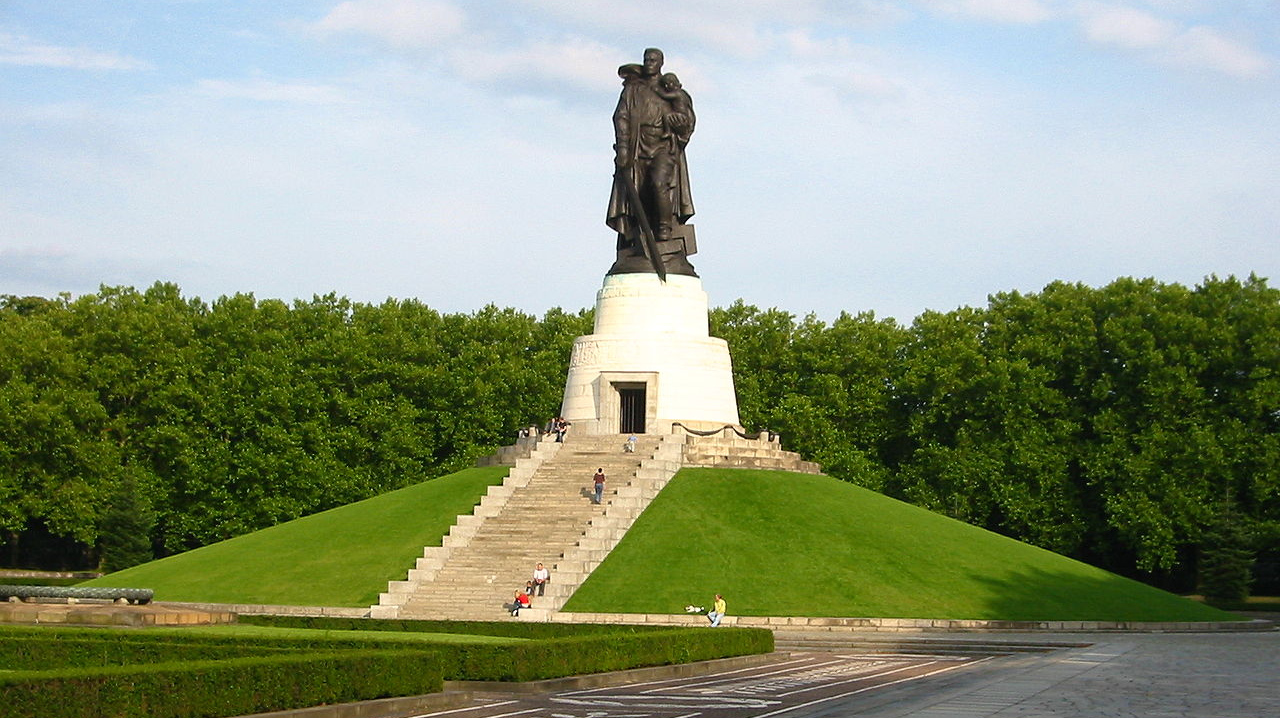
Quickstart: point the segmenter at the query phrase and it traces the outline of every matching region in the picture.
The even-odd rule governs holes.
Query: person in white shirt
[[[545,568],[543,563],[539,562],[536,565],[533,575],[533,583],[538,596],[543,596],[545,592],[545,587],[550,578],[549,570]]]

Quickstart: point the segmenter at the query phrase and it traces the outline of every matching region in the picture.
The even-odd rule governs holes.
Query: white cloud
[[[974,17],[992,21],[1016,24],[1034,24],[1050,19],[1054,12],[1042,0],[926,0],[926,4],[949,13]]]
[[[616,49],[593,41],[572,40],[558,43],[535,43],[516,50],[496,51],[491,48],[463,48],[454,53],[452,59],[460,76],[473,81],[527,83],[532,80],[542,83],[567,83],[579,88],[591,90],[607,90],[617,87],[618,81],[614,75],[601,69],[616,66],[620,52]]]
[[[637,49],[627,51],[637,55],[646,45],[671,46],[707,45],[719,52],[739,57],[757,57],[773,47],[774,27],[789,27],[825,19],[859,17],[863,3],[853,3],[851,7],[840,6],[828,12],[818,0],[705,0],[701,2],[682,0],[652,0],[646,3],[581,2],[577,0],[525,0],[521,2],[538,14],[553,16],[589,35],[607,33],[610,37],[633,39]]]
[[[786,45],[795,57],[811,60],[829,60],[837,58],[845,58],[856,54],[859,48],[846,38],[816,38],[809,32],[797,30],[783,34],[783,39]]]
[[[1218,29],[1208,26],[1190,26],[1167,17],[1207,12],[1206,4],[1179,0],[1148,0],[1140,4],[1091,0],[1064,2],[1056,0],[919,0],[926,7],[953,15],[1011,24],[1029,25],[1060,18],[1074,19],[1087,40],[1093,44],[1146,54],[1147,59],[1165,64],[1206,69],[1244,78],[1265,75],[1274,65],[1273,59],[1243,41],[1228,37]]]
[[[1227,37],[1217,30],[1206,26],[1184,27],[1136,8],[1085,1],[1077,6],[1076,11],[1086,38],[1095,43],[1128,50],[1145,52],[1158,61],[1171,64],[1208,69],[1239,77],[1257,77],[1269,71],[1273,64],[1270,58],[1244,43]]]
[[[464,12],[452,4],[436,0],[349,0],[338,5],[327,15],[312,26],[312,30],[322,37],[347,33],[370,36],[397,48],[420,49],[432,47],[460,33],[465,23]]]
[[[110,53],[105,53],[79,47],[67,47],[45,44],[27,37],[0,32],[0,64],[85,70],[133,70],[150,69],[150,64],[140,60]]]
[[[1205,27],[1193,27],[1178,36],[1169,51],[1171,61],[1195,66],[1211,68],[1237,77],[1256,77],[1267,73],[1274,64],[1270,58],[1254,49],[1225,37],[1213,29]]]
[[[261,79],[254,79],[237,82],[211,79],[199,81],[197,91],[202,94],[221,99],[245,99],[257,101],[311,104],[335,104],[345,102],[345,97],[340,90],[331,86],[306,83],[284,83]]]
[[[1149,49],[1165,46],[1177,35],[1178,29],[1173,23],[1158,18],[1146,12],[1134,8],[1087,3],[1080,6],[1082,28],[1087,38],[1096,43],[1116,46],[1128,49]]]
[[[814,85],[832,88],[843,95],[886,97],[898,95],[903,91],[903,81],[885,72],[873,58],[874,53],[867,48],[855,44],[844,38],[824,39],[812,37],[809,33],[798,30],[783,34],[783,41],[794,60],[814,69],[806,75]]]

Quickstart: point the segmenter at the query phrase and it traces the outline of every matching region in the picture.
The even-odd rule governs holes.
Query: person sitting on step
[[[532,584],[536,587],[538,596],[544,596],[546,585],[550,578],[549,570],[545,567],[543,563],[538,562],[533,573],[533,577]],[[532,591],[529,592],[532,596]]]
[[[510,612],[512,616],[519,616],[519,611],[523,608],[529,608],[531,603],[529,596],[522,588],[515,592],[515,596],[511,605]]]

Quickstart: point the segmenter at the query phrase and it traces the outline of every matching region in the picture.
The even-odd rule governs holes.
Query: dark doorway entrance
[[[634,434],[645,433],[646,388],[642,385],[637,387],[618,387],[620,406],[620,432],[624,434]]]

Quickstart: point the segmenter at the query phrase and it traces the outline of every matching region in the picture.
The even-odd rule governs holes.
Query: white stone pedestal
[[[560,414],[573,425],[571,432],[594,435],[628,433],[670,433],[673,421],[695,429],[717,429],[727,425],[737,426],[739,422],[728,343],[708,335],[708,302],[699,278],[669,274],[665,283],[652,273],[608,275],[597,295],[594,333],[575,340]]]

